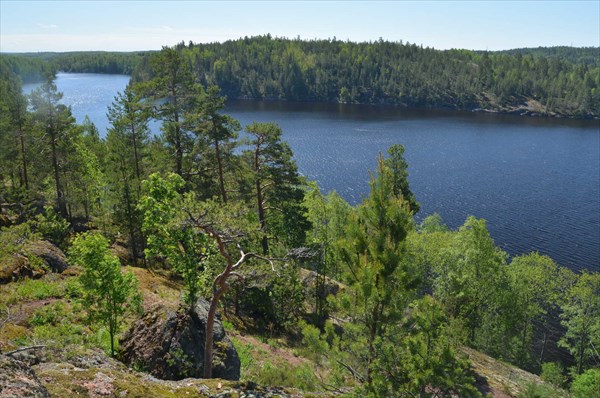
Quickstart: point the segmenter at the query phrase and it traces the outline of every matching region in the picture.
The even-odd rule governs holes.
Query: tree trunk
[[[176,155],[176,173],[182,177],[183,177],[182,165],[183,151],[182,144],[181,129],[179,119],[179,114],[176,88],[173,86],[171,86],[171,95],[173,99],[173,107],[174,111],[173,115],[175,131],[175,138],[174,136]]]
[[[19,133],[20,149],[21,155],[22,169],[23,183],[26,190],[29,190],[28,175],[26,157],[26,152],[25,147],[24,136],[22,126],[19,126]]]
[[[215,150],[217,163],[218,167],[218,175],[220,187],[222,198],[224,203],[227,203],[227,196],[225,188],[224,179],[224,174],[221,156],[219,142],[215,137],[214,143],[215,145]]]
[[[138,152],[136,136],[135,127],[133,124],[131,127],[132,137],[132,141],[134,153],[135,168],[137,180],[136,185],[137,199],[139,202],[141,195],[141,169],[139,157]]]
[[[260,170],[260,164],[259,160],[260,154],[260,145],[257,143],[254,155],[254,167],[256,175],[255,186],[256,184],[257,204],[260,227],[261,232],[262,230],[263,236],[261,242],[262,247],[263,255],[267,255],[269,250],[268,245],[268,241],[266,231],[266,220],[264,206],[262,189],[261,184],[261,180],[258,175]]]
[[[543,361],[545,352],[545,348],[547,343],[547,334],[545,330],[543,333],[542,345],[540,355],[539,362],[540,368]]]
[[[259,178],[256,181],[257,196],[258,214],[259,218],[260,228],[263,234],[261,241],[263,255],[267,255],[269,251],[267,234],[266,231],[266,221],[265,212],[264,208],[263,201],[262,191]]]
[[[205,332],[206,336],[205,335],[204,369],[204,378],[207,379],[212,378],[212,369],[213,347],[213,339],[214,319],[216,314],[216,310],[220,299],[225,291],[226,286],[224,284],[227,276],[223,276],[220,280],[222,280],[223,285],[216,290],[211,300],[207,317]]]
[[[135,234],[135,227],[133,211],[133,207],[131,201],[131,197],[129,185],[129,182],[124,171],[123,170],[124,185],[124,192],[127,211],[128,223],[131,244],[133,260],[134,265],[137,266],[137,261],[138,255],[137,244]]]
[[[183,177],[182,164],[183,153],[180,133],[180,129],[178,125],[178,122],[176,122],[175,132],[176,166],[176,173],[181,176]]]
[[[372,363],[375,358],[375,349],[374,342],[377,336],[377,332],[378,328],[379,320],[380,307],[381,303],[377,302],[372,312],[372,320],[369,326],[368,351],[367,365],[366,374],[366,382],[370,391],[372,384]]]
[[[58,158],[56,141],[56,137],[54,131],[52,131],[52,127],[48,125],[47,129],[47,133],[50,138],[52,157],[52,162],[54,174],[57,200],[57,205],[59,212],[63,218],[67,219],[68,217],[64,194],[61,183],[60,174],[60,170],[58,162]]]

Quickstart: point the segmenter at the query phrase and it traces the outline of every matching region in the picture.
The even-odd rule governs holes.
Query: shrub
[[[525,387],[518,395],[517,393],[517,398],[557,398],[564,396],[550,386],[548,385],[532,383],[528,383]]]
[[[70,254],[73,260],[85,269],[80,277],[80,281],[83,288],[83,302],[90,315],[108,328],[110,336],[111,350],[111,355],[115,356],[115,336],[121,325],[122,319],[126,312],[139,309],[141,302],[141,296],[138,290],[138,281],[132,273],[122,273],[118,258],[109,251],[108,241],[101,234],[82,234],[75,239]]]
[[[552,362],[542,363],[541,379],[557,387],[562,388],[566,385],[566,378],[563,367],[558,363]]]
[[[574,397],[575,398],[600,398],[600,369],[590,369],[575,378],[572,383],[571,387],[571,391]]]
[[[306,323],[302,321],[298,324],[302,332],[302,354],[306,357],[318,363],[320,363],[322,356],[329,348],[327,343],[321,337],[320,330],[314,326]]]
[[[256,380],[259,384],[284,387],[297,388],[304,391],[313,391],[317,390],[318,382],[313,370],[308,364],[297,366],[277,366],[267,361],[260,369],[256,376]]]
[[[238,354],[240,360],[241,368],[241,378],[244,379],[248,371],[254,362],[253,352],[255,347],[250,343],[244,344],[234,337],[230,337],[231,340]]]
[[[63,303],[56,303],[54,304],[43,307],[36,311],[32,318],[29,321],[30,324],[35,326],[48,325],[55,325],[62,321],[66,315]]]
[[[31,221],[32,229],[41,235],[45,239],[62,248],[63,248],[69,233],[70,226],[68,221],[64,219],[50,206],[46,206],[43,213],[39,214]]]
[[[20,299],[41,300],[53,297],[59,298],[63,296],[64,294],[63,290],[59,283],[42,280],[35,280],[27,279],[18,286],[16,292]]]

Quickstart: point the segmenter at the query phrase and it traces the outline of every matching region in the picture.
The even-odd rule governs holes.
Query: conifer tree
[[[62,98],[62,93],[58,92],[57,88],[51,77],[48,77],[46,81],[37,89],[32,92],[31,97],[31,102],[34,113],[34,118],[41,132],[42,137],[46,144],[45,152],[49,152],[52,167],[56,196],[56,205],[60,215],[64,218],[68,218],[65,184],[63,177],[68,151],[66,150],[70,143],[74,121],[69,108],[59,102]]]

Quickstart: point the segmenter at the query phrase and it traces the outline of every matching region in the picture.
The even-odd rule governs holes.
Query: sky
[[[80,51],[89,50],[124,51],[155,50],[182,42],[208,43],[270,33],[271,36],[308,39],[332,39],[358,41],[374,41],[380,39],[408,42],[438,49],[500,50],[513,48],[563,45],[580,47],[600,45],[600,0],[578,1],[491,1],[219,1],[40,1],[0,0],[0,52]]]

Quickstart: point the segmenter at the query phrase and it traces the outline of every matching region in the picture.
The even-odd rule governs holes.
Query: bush
[[[254,361],[253,353],[254,347],[251,343],[244,344],[234,337],[230,338],[238,354],[240,360],[241,370],[241,378],[246,379],[246,375]]]
[[[559,398],[565,395],[561,394],[549,385],[538,384],[534,383],[528,383],[525,387],[517,396],[517,398]]]
[[[53,297],[59,298],[63,296],[64,294],[63,290],[58,283],[41,280],[35,280],[27,279],[17,287],[17,294],[20,299],[28,299],[41,300]]]
[[[543,363],[542,366],[541,376],[542,380],[551,384],[556,387],[563,388],[565,387],[567,379],[564,373],[564,369],[559,363],[551,362]]]
[[[33,230],[40,234],[43,238],[64,249],[64,245],[70,229],[69,222],[61,217],[52,207],[46,206],[43,213],[37,215],[31,222]]]
[[[571,386],[571,391],[574,397],[575,398],[600,398],[600,369],[590,369],[585,372],[574,379]]]
[[[323,353],[327,352],[329,348],[327,342],[322,339],[320,330],[314,326],[301,321],[298,326],[300,327],[302,334],[302,354],[306,357],[314,361],[318,364],[320,364]]]
[[[297,388],[303,391],[317,391],[318,382],[312,368],[307,364],[294,367],[295,366],[277,366],[267,361],[260,369],[256,376],[256,380],[259,384],[266,385],[284,387]]]
[[[50,305],[43,307],[36,311],[32,318],[30,319],[29,323],[34,326],[49,325],[55,325],[62,321],[66,315],[64,307],[62,303],[55,303],[57,304]]]

